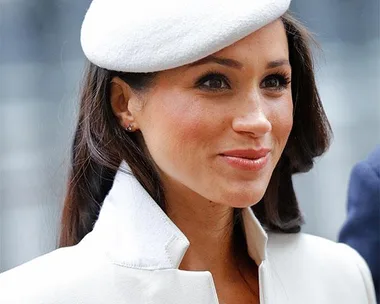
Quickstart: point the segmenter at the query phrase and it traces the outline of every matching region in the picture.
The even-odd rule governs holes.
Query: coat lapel
[[[178,229],[157,204],[149,195],[132,174],[128,165],[124,162],[121,166],[115,178],[112,188],[106,198],[101,209],[98,219],[94,227],[94,232],[100,237],[109,257],[111,257],[113,262],[120,265],[133,268],[150,270],[165,269],[173,269],[178,268],[183,257],[189,245],[189,242],[185,235]]]

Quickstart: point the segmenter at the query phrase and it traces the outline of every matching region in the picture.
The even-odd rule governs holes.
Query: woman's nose
[[[252,110],[248,111],[243,115],[236,117],[233,121],[233,129],[237,132],[249,133],[255,137],[260,137],[264,135],[272,130],[272,125],[267,116],[261,107],[257,106]]]

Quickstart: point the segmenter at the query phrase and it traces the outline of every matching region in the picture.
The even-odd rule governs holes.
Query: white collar
[[[101,245],[115,264],[141,269],[173,269],[178,268],[190,244],[187,238],[154,201],[134,176],[126,162],[122,162],[116,176],[112,187],[103,204],[97,221],[91,234],[101,240]],[[266,258],[267,235],[250,208],[244,208],[242,215],[248,250],[250,256],[259,266]]]

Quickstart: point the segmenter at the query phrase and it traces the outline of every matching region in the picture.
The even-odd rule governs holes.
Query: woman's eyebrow
[[[202,65],[209,63],[215,63],[237,69],[242,69],[244,65],[240,62],[236,60],[227,58],[217,57],[213,55],[210,55],[195,62],[191,63],[186,66],[191,67]],[[280,59],[268,62],[266,68],[270,69],[285,65],[290,65],[289,60],[287,59]]]
[[[202,65],[209,63],[215,63],[226,66],[238,69],[241,69],[243,66],[243,64],[236,60],[232,59],[218,57],[211,55],[210,56],[203,58],[195,62],[188,64],[188,67],[192,67]]]
[[[287,59],[281,59],[277,60],[268,62],[267,67],[265,68],[270,69],[274,68],[285,65],[289,65],[290,66],[289,60]]]

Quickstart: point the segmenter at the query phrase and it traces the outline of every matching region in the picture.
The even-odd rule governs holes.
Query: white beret
[[[91,62],[100,67],[112,70],[127,72],[154,72],[177,67],[188,64],[208,56],[234,43],[275,20],[285,13],[290,4],[290,0],[145,0],[93,0],[87,12],[82,25],[81,34],[81,44],[85,55]]]

